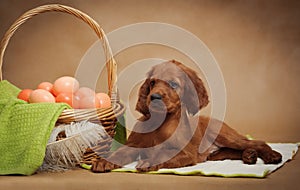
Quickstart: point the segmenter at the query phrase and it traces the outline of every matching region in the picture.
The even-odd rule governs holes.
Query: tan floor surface
[[[237,189],[241,189],[245,190],[249,189],[253,190],[264,189],[290,189],[288,190],[298,189],[300,184],[300,156],[298,153],[292,161],[288,162],[281,168],[263,179],[247,178],[227,178],[215,177],[193,176],[160,175],[146,174],[122,173],[114,173],[96,174],[86,170],[81,169],[60,173],[45,173],[28,176],[0,176],[0,189],[4,190],[13,189],[20,189],[24,190],[29,189],[39,189],[43,190],[52,189],[70,189],[74,190],[81,189],[120,189],[124,190],[129,189],[205,189],[228,189],[232,190]]]

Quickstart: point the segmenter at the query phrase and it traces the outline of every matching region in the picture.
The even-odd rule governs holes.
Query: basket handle
[[[67,13],[73,15],[82,20],[90,26],[94,31],[102,43],[105,55],[106,60],[106,64],[108,79],[108,86],[109,94],[112,98],[117,95],[116,81],[117,79],[116,75],[117,71],[117,66],[112,54],[111,48],[110,47],[106,36],[103,30],[96,21],[94,21],[91,17],[84,13],[74,8],[68,6],[57,4],[51,4],[47,5],[43,5],[33,9],[26,12],[17,19],[10,27],[5,34],[1,42],[0,51],[0,81],[2,81],[2,67],[4,54],[7,46],[11,38],[17,29],[25,22],[34,16],[42,13],[51,11],[62,12]]]

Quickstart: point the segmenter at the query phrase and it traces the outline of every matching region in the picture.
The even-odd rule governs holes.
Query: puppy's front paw
[[[277,164],[281,162],[282,160],[282,155],[278,152],[273,150],[270,152],[266,152],[262,153],[262,156],[261,156],[265,164]]]
[[[120,168],[121,167],[108,161],[100,157],[98,158],[96,158],[92,160],[92,166],[91,171],[97,173],[109,172],[110,171],[114,169]]]
[[[140,160],[137,165],[136,168],[138,172],[143,172],[156,171],[160,169],[160,165],[159,164],[157,165],[152,165],[152,163],[148,160]]]

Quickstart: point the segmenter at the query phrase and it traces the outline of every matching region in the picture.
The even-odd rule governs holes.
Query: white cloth
[[[161,169],[157,171],[153,171],[148,173],[157,174],[166,174],[189,175],[194,175],[198,174],[208,176],[236,177],[250,177],[263,178],[277,169],[284,165],[287,161],[291,160],[298,150],[298,144],[286,143],[270,143],[269,145],[275,150],[281,153],[283,157],[282,158],[282,162],[278,164],[264,164],[262,160],[258,159],[256,164],[252,165],[243,164],[242,160],[235,160],[213,161],[208,161],[192,166],[179,168],[169,169]],[[133,162],[133,163],[126,165],[122,168],[113,170],[115,172],[136,172],[135,165],[136,167],[137,162]]]

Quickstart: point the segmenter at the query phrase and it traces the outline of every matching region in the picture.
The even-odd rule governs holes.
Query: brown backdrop
[[[271,0],[233,1],[186,0],[178,1],[166,0],[162,1],[132,0],[119,1],[99,0],[73,1],[64,0],[59,2],[79,9],[87,13],[100,23],[104,30],[108,32],[129,24],[148,21],[170,23],[186,29],[202,40],[208,47],[214,55],[220,66],[224,77],[227,91],[227,109],[225,121],[243,134],[250,134],[256,138],[274,142],[293,142],[300,141],[299,125],[300,101],[299,95],[300,91],[299,79],[300,69],[300,5],[299,1],[275,1]],[[5,55],[3,70],[4,78],[10,81],[21,88],[34,88],[40,81],[51,81],[62,75],[73,75],[82,57],[86,51],[97,39],[91,30],[82,22],[70,16],[54,13],[47,13],[38,16],[28,22],[18,31],[11,41]],[[120,71],[130,64],[137,60],[153,57],[168,59],[177,59],[189,64],[188,58],[169,48],[147,45],[130,48],[116,56]],[[29,1],[4,0],[0,2],[0,35],[2,36],[15,19],[27,10],[43,4],[57,2],[49,0],[33,0]],[[98,90],[104,90],[106,82],[101,80],[97,86]],[[131,110],[135,102],[131,102]]]

